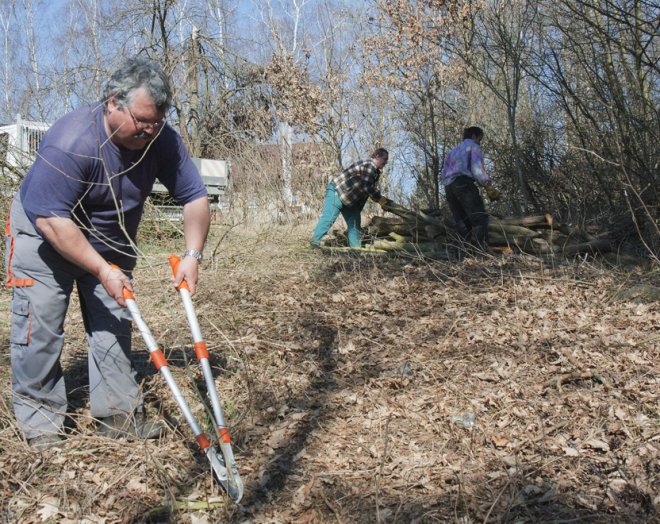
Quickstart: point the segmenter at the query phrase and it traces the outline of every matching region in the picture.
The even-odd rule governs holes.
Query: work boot
[[[36,450],[41,451],[49,449],[58,446],[64,439],[61,435],[52,433],[50,434],[46,434],[35,437],[27,440],[29,445]]]
[[[109,438],[118,439],[134,440],[139,439],[152,439],[159,438],[165,430],[164,426],[160,421],[149,420],[141,413],[137,413],[133,415],[115,415],[98,419],[97,432],[101,435]]]

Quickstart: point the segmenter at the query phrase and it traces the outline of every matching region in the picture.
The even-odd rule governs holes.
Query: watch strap
[[[203,259],[203,253],[195,250],[186,250],[183,255],[183,257],[189,256],[192,257],[201,262]]]

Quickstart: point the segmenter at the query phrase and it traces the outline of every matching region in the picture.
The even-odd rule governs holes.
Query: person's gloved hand
[[[489,199],[492,202],[496,201],[500,199],[500,192],[492,185],[490,185],[486,187],[486,192]]]
[[[394,202],[391,200],[383,196],[379,201],[378,199],[378,204],[383,208],[388,205],[392,205]]]

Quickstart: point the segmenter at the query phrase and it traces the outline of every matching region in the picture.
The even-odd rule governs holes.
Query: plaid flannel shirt
[[[382,171],[375,166],[373,159],[359,161],[351,165],[339,174],[333,177],[333,181],[337,192],[343,204],[347,206],[356,206],[360,204],[364,204],[369,197],[376,201],[380,200],[382,196],[377,187],[377,183],[381,175]]]

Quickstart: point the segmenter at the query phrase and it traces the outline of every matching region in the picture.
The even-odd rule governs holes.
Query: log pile
[[[546,215],[499,218],[491,216],[489,220],[489,244],[493,251],[502,253],[509,252],[521,252],[536,255],[552,255],[571,256],[583,253],[608,252],[611,248],[608,236],[594,234],[582,229],[574,228],[556,222],[550,214]],[[397,216],[394,217],[373,217],[366,230],[372,239],[368,249],[378,251],[405,251],[430,255],[441,252],[446,252],[447,245],[457,245],[457,237],[452,223],[444,219],[440,210],[412,211],[396,204],[385,206],[385,210]]]

